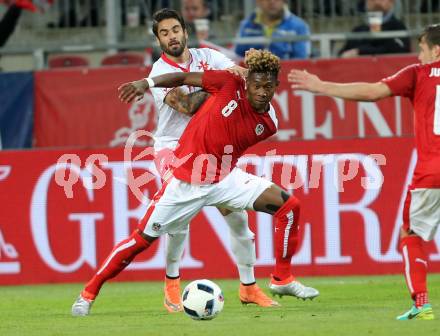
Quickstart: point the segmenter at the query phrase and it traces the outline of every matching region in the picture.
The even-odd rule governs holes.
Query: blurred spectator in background
[[[232,60],[236,61],[238,57],[233,50],[227,48],[214,43],[210,40],[217,38],[212,33],[211,21],[210,18],[211,10],[209,4],[206,0],[181,0],[181,13],[187,26],[189,37],[189,44],[191,47],[210,48],[220,52]]]
[[[180,7],[182,16],[184,19],[188,29],[190,44],[199,47],[199,41],[208,39],[209,35],[210,22],[209,17],[210,10],[208,4],[203,0],[181,0],[181,5]]]
[[[366,0],[366,7],[367,10],[366,17],[367,22],[354,28],[351,32],[370,32],[393,31],[408,30],[403,22],[396,18],[394,11],[394,0]],[[410,52],[410,40],[407,36],[406,38],[369,39],[364,39],[348,40],[343,48],[340,50],[339,55],[344,58],[355,57],[362,55],[393,54],[391,53],[405,53]]]
[[[268,38],[293,36],[300,35],[311,35],[307,23],[297,16],[290,12],[284,0],[256,0],[257,10],[242,22],[239,29],[238,37],[268,37]],[[236,53],[241,56],[244,56],[246,51],[251,48],[260,49],[266,48],[282,59],[301,58],[306,58],[310,56],[310,41],[300,41],[296,42],[273,42],[268,45],[260,44],[238,44],[235,49]]]
[[[195,19],[199,19],[204,18],[209,19],[210,9],[208,5],[205,0],[181,0],[181,13],[186,23],[192,23]]]

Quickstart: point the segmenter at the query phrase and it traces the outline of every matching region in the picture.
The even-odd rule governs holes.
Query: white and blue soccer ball
[[[224,296],[219,286],[210,280],[203,279],[201,280],[196,280],[188,284],[183,291],[182,298],[183,306],[185,313],[193,319],[198,320],[209,320],[214,318],[222,311],[224,304]]]

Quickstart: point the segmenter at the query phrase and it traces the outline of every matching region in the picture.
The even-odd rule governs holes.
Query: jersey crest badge
[[[203,60],[199,62],[198,66],[197,66],[199,70],[204,70],[202,71],[209,70],[209,65],[207,61],[203,61]]]
[[[264,126],[261,124],[257,124],[256,129],[255,127],[255,132],[257,136],[261,135],[264,131]]]
[[[161,228],[161,224],[159,223],[153,223],[152,226],[152,230],[156,232],[160,230]]]

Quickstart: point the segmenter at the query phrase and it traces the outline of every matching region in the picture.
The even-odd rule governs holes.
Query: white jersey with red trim
[[[154,146],[155,152],[165,148],[174,149],[176,146],[191,117],[180,113],[163,102],[165,97],[172,88],[160,88],[156,87],[150,89],[154,99],[158,116],[157,127],[154,137],[155,142]],[[189,51],[191,56],[189,63],[184,65],[175,63],[164,54],[154,63],[151,71],[148,77],[153,77],[174,72],[200,72],[206,70],[222,70],[236,65],[231,60],[219,52],[215,50],[207,48],[191,48]],[[188,86],[183,86],[180,88],[189,93],[201,90],[201,88]]]

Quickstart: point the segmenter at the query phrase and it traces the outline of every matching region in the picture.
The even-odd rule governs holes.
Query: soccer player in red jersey
[[[189,222],[204,206],[212,205],[223,207],[234,211],[247,209],[265,212],[275,217],[274,235],[276,248],[275,252],[276,264],[271,278],[270,289],[274,294],[297,296],[299,291],[314,291],[308,297],[316,297],[320,293],[312,288],[304,286],[293,277],[290,268],[292,258],[298,243],[298,225],[300,206],[297,198],[288,194],[283,190],[266,179],[247,173],[236,167],[237,160],[249,147],[273,135],[277,129],[277,121],[274,110],[270,103],[278,84],[279,58],[267,51],[251,50],[246,57],[249,73],[246,80],[227,71],[208,70],[203,73],[189,72],[172,73],[125,84],[119,88],[121,101],[128,102],[143,95],[149,87],[174,87],[183,85],[200,86],[211,95],[192,118],[179,141],[173,173],[165,181],[162,187],[153,198],[144,217],[130,237],[118,244],[92,279],[88,283],[75,303],[79,306],[88,303],[86,316],[93,301],[106,281],[120,273],[139,253],[145,250],[160,236],[165,233],[179,231],[181,223]]]
[[[323,81],[316,76],[305,71],[293,70],[289,73],[288,78],[294,89],[308,90],[312,92],[353,100],[374,101],[391,96],[401,96],[409,98],[413,104],[415,116],[415,140],[418,157],[411,184],[408,189],[403,212],[403,221],[400,238],[400,245],[404,262],[404,272],[407,285],[414,303],[410,310],[396,318],[400,320],[418,319],[427,320],[434,319],[433,311],[428,299],[427,284],[427,257],[423,249],[423,241],[432,240],[440,223],[440,25],[430,25],[424,30],[419,39],[420,52],[418,57],[421,64],[410,65],[391,76],[375,83],[338,83]]]
[[[203,71],[209,69],[235,71],[241,75],[245,69],[237,66],[223,54],[208,48],[187,48],[188,34],[185,21],[179,13],[171,9],[163,8],[152,15],[152,30],[163,53],[153,65],[149,76],[153,77],[172,72],[186,72]],[[152,88],[150,92],[154,99],[157,116],[157,127],[154,134],[154,160],[157,170],[162,178],[168,169],[168,163],[172,161],[178,141],[192,116],[209,94],[200,88],[184,86],[175,88]],[[247,211],[233,212],[223,208],[218,208],[230,229],[230,245],[237,267],[240,281],[239,290],[239,296],[242,301],[249,303],[254,303],[264,307],[272,307],[275,302],[258,287],[254,274],[254,266],[256,258],[254,233],[249,229]],[[170,312],[178,312],[183,310],[181,299],[179,266],[185,246],[190,223],[186,223],[179,232],[173,232],[167,235],[164,295],[164,306]]]

